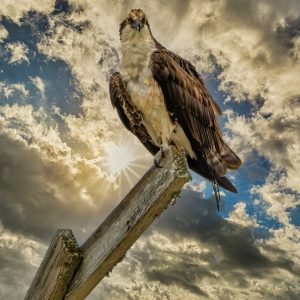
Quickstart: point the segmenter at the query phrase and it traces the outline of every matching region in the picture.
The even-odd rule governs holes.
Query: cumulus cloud
[[[299,186],[297,178],[298,170],[300,166],[299,153],[300,149],[298,139],[296,138],[300,133],[299,119],[300,111],[296,101],[290,101],[290,105],[276,111],[272,114],[257,113],[256,115],[251,118],[246,118],[242,116],[237,116],[233,114],[229,114],[229,122],[225,125],[236,135],[235,147],[243,152],[245,157],[251,152],[251,149],[256,149],[267,158],[274,167],[278,170],[284,171],[282,180],[285,180],[285,187],[289,187],[299,193]]]
[[[254,228],[259,226],[256,221],[254,217],[250,217],[248,213],[246,211],[246,203],[242,202],[239,202],[234,205],[234,209],[230,212],[229,217],[227,220],[231,222],[235,223],[241,226]]]
[[[118,139],[121,135],[126,134],[111,106],[108,93],[108,78],[115,69],[119,58],[113,43],[106,34],[104,28],[99,26],[98,22],[91,22],[96,20],[98,11],[96,10],[92,18],[82,8],[74,3],[69,9],[70,14],[56,14],[62,9],[57,3],[56,12],[50,20],[50,24],[49,35],[43,39],[38,46],[40,50],[51,59],[59,58],[67,62],[79,84],[78,88],[82,92],[81,107],[83,112],[80,116],[70,115],[61,116],[63,119],[68,129],[70,138],[78,150],[83,149],[88,157],[94,157],[100,154],[108,143],[112,140]],[[116,126],[122,128],[119,132],[115,130]],[[134,139],[128,135],[128,139]],[[87,3],[83,2],[82,7]],[[72,51],[68,50],[72,47]]]
[[[3,82],[0,82],[0,94],[1,96],[6,98],[6,99],[13,95],[22,99],[27,97],[29,93],[28,89],[26,88],[24,84],[20,83],[11,84]]]
[[[36,77],[32,77],[30,78],[32,82],[40,93],[41,97],[44,98],[45,98],[45,84],[43,80],[39,77],[38,76]]]
[[[119,24],[132,7],[142,7],[148,16],[154,36],[168,48],[191,60],[202,74],[213,74],[221,92],[227,96],[226,127],[230,144],[245,161],[256,152],[263,156],[270,164],[269,174],[261,185],[250,181],[251,194],[238,199],[226,218],[216,215],[215,199],[204,200],[207,191],[205,183],[190,183],[181,200],[147,231],[112,274],[102,282],[89,299],[144,298],[203,298],[292,299],[299,296],[299,228],[291,222],[288,211],[300,204],[295,192],[299,192],[297,172],[300,166],[299,127],[299,100],[298,75],[300,71],[299,1],[232,1],[156,1],[142,4],[138,1],[58,1],[15,1],[13,5],[5,0],[0,6],[0,14],[10,20],[10,25],[32,25],[32,35],[40,37],[26,44],[24,40],[7,42],[4,49],[12,54],[10,67],[18,67],[22,61],[30,62],[34,55],[45,58],[45,64],[39,65],[41,69],[53,62],[64,62],[64,67],[69,68],[80,101],[72,104],[78,113],[66,113],[60,104],[53,106],[47,97],[49,78],[38,73],[28,73],[27,84],[2,81],[0,85],[1,106],[0,113],[0,213],[1,228],[0,252],[9,253],[0,262],[6,272],[1,271],[0,298],[10,298],[16,287],[8,284],[22,277],[21,287],[15,298],[21,298],[31,279],[27,276],[38,264],[56,228],[72,228],[81,243],[84,239],[116,204],[145,170],[152,160],[140,143],[123,128],[111,106],[108,94],[109,75],[119,67]],[[262,230],[257,219],[249,212],[250,198],[265,215],[278,221],[278,227]],[[124,171],[111,164],[121,152],[126,154],[129,168]],[[36,108],[27,103],[32,86],[40,92],[36,96],[43,99]],[[11,36],[3,24],[0,28],[0,44]],[[247,102],[254,108],[244,115],[236,108]],[[15,98],[15,105],[6,105],[7,98]],[[28,253],[34,258],[29,264]],[[71,96],[62,100],[72,101]],[[21,268],[24,276],[19,276]]]
[[[6,27],[0,26],[0,41],[1,43],[3,39],[7,38],[8,34],[8,31],[4,28]]]
[[[53,7],[53,0],[46,0],[41,2],[29,1],[17,0],[13,3],[9,0],[3,0],[0,9],[0,15],[4,16],[8,16],[11,19],[16,22],[19,22],[24,13],[29,11],[31,10],[39,12],[50,12]]]
[[[101,169],[98,165],[79,155],[73,154],[71,148],[60,139],[57,129],[48,125],[45,120],[47,116],[43,110],[36,111],[30,106],[15,106],[3,106],[0,111],[1,117],[0,151],[1,169],[0,185],[1,189],[1,219],[4,226],[9,229],[21,232],[27,235],[32,234],[43,239],[49,239],[58,227],[71,227],[80,233],[92,230],[91,224],[86,224],[85,219],[98,218],[104,217],[105,213],[110,205],[105,200],[107,190],[113,190],[114,183]],[[18,132],[14,129],[16,122],[18,126]],[[78,223],[79,218],[83,221]]]
[[[1,268],[0,277],[0,295],[1,299],[22,299],[26,292],[33,273],[40,262],[40,258],[46,250],[46,247],[38,241],[34,239],[26,238],[19,234],[17,234],[4,228],[0,222],[0,270]]]
[[[238,140],[234,144],[238,152],[250,151],[255,148],[268,159],[275,168],[285,170],[287,174],[286,185],[299,192],[299,186],[296,181],[296,173],[300,166],[298,158],[299,143],[297,137],[299,133],[299,118],[300,112],[298,108],[299,91],[297,81],[297,75],[300,71],[300,64],[291,53],[298,52],[295,49],[299,35],[299,17],[294,13],[299,7],[298,3],[289,0],[284,10],[278,1],[272,5],[264,1],[242,1],[237,5],[236,1],[225,1],[209,5],[210,9],[204,10],[195,21],[203,34],[199,34],[196,39],[201,47],[205,47],[210,50],[221,70],[218,76],[220,81],[220,89],[227,93],[233,101],[241,101],[247,99],[256,105],[258,97],[264,101],[257,106],[255,114],[249,117],[230,115],[226,127],[234,133]],[[209,19],[205,21],[203,13],[210,13]]]
[[[84,223],[84,215],[90,219],[97,216],[101,219],[132,185],[144,171],[146,165],[140,152],[141,146],[123,129],[119,132],[114,129],[120,125],[108,99],[107,88],[107,81],[114,63],[118,59],[115,49],[109,44],[99,28],[90,27],[89,22],[78,5],[65,6],[60,1],[56,1],[54,9],[49,9],[49,30],[39,45],[39,49],[45,53],[50,61],[60,59],[68,64],[77,80],[82,97],[82,115],[63,114],[58,106],[46,110],[34,108],[30,105],[6,105],[1,107],[1,167],[3,192],[1,198],[3,224],[8,228],[21,231],[25,234],[31,233],[45,239],[52,235],[53,230],[58,227],[72,227],[81,233],[90,231],[93,225]],[[114,174],[110,172],[111,166],[106,166],[106,159],[116,160],[108,150],[111,143],[119,144],[121,139],[128,140],[122,148],[134,154],[135,159],[130,164],[129,174]],[[24,97],[28,96],[28,92],[23,85],[3,83],[1,87],[5,96],[12,96],[15,90],[23,91]],[[45,97],[45,82],[40,76],[29,77],[32,84],[39,90],[41,99]],[[16,214],[18,221],[14,223],[11,218]],[[82,221],[81,226],[77,221],[80,214]],[[28,213],[33,218],[24,218]],[[111,193],[115,193],[115,198],[111,199]],[[22,60],[20,55],[15,61]],[[47,216],[52,215],[47,222]]]
[[[132,299],[142,297],[149,298],[162,297],[168,299],[180,299],[184,298],[195,299],[220,299],[224,298],[233,299],[244,297],[248,299],[292,299],[300,295],[299,279],[300,265],[299,259],[295,260],[293,251],[292,242],[281,247],[280,243],[286,241],[280,229],[274,231],[267,239],[259,240],[255,235],[256,224],[252,222],[245,212],[244,204],[237,204],[228,221],[215,214],[215,199],[206,199],[199,197],[199,193],[188,188],[174,206],[170,207],[160,218],[142,237],[129,252],[127,256],[87,299],[110,299],[123,298]]]
[[[11,57],[9,62],[13,64],[14,63],[21,63],[22,61],[26,61],[28,64],[29,62],[27,55],[28,50],[26,46],[26,45],[23,44],[19,42],[15,43],[12,43],[7,45],[7,47],[9,50],[11,54]]]
[[[200,59],[199,69],[203,71],[208,70],[212,71],[212,62],[216,63],[218,68],[214,67],[220,82],[219,88],[234,102],[249,101],[256,108],[254,114],[249,112],[249,116],[241,116],[229,110],[227,112],[227,122],[225,126],[234,134],[229,137],[229,142],[236,151],[246,160],[254,151],[258,151],[270,162],[273,167],[270,174],[279,174],[280,184],[274,179],[274,183],[284,194],[283,189],[287,187],[299,193],[299,188],[297,172],[299,168],[299,112],[299,90],[297,82],[300,69],[299,61],[295,59],[298,47],[299,33],[299,1],[288,1],[283,5],[281,1],[275,1],[271,4],[267,1],[229,1],[202,1],[201,3],[189,1],[179,18],[173,18],[180,26],[175,27],[170,24],[159,40],[180,53],[187,43],[201,54],[208,53],[203,56],[208,58],[205,65]],[[159,19],[161,24],[171,10],[165,9],[152,23],[151,18],[152,10],[157,8],[158,4],[149,9],[150,24],[153,24],[155,37],[161,33],[155,20]],[[192,58],[197,66],[199,59],[192,51],[184,50],[186,54]]]

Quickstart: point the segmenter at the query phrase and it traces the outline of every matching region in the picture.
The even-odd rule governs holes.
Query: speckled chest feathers
[[[121,67],[121,74],[131,98],[132,104],[143,114],[143,123],[151,137],[153,143],[158,146],[162,145],[167,147],[172,140],[176,144],[184,147],[187,153],[194,157],[193,152],[187,138],[183,132],[182,128],[178,124],[174,124],[171,120],[165,105],[163,93],[161,89],[153,77],[149,64],[150,58],[152,53],[155,48],[155,43],[146,25],[140,32],[129,27],[123,29],[121,50],[122,54]]]

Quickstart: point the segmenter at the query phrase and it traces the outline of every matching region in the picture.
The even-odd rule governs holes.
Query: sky
[[[146,13],[154,36],[164,46],[192,62],[203,78],[210,92],[223,111],[220,121],[226,141],[244,162],[240,170],[227,174],[240,191],[236,195],[222,189],[221,209],[218,213],[210,184],[193,172],[193,181],[186,185],[175,205],[171,206],[146,231],[129,251],[126,256],[86,299],[300,299],[300,187],[299,183],[300,155],[300,0],[191,0],[187,1],[47,0],[2,0],[0,8],[0,299],[23,299],[25,294],[57,228],[71,228],[80,245],[106,217],[154,161],[134,136],[124,129],[111,105],[108,92],[108,81],[111,74],[118,69],[120,58],[119,24],[132,8],[141,8]]]

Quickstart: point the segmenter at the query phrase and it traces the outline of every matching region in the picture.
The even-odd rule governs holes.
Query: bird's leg
[[[172,133],[176,134],[178,130],[178,125],[177,121],[175,121],[174,126],[172,132]]]
[[[166,155],[168,148],[164,147],[163,143],[161,146],[160,144],[160,149],[157,153],[154,158],[154,165],[157,167],[162,168],[164,166],[163,161],[166,156]]]
[[[169,142],[164,142],[160,145],[160,149],[156,155],[155,154],[154,161],[154,165],[157,167],[162,168],[164,165],[164,158],[168,156],[170,152],[170,149]]]

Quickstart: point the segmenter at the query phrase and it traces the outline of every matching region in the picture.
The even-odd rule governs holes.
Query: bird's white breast
[[[171,140],[178,146],[182,146],[191,157],[195,156],[187,137],[179,124],[174,124],[171,120],[164,101],[164,97],[161,89],[153,77],[149,65],[150,56],[155,48],[155,44],[146,25],[139,33],[128,26],[123,30],[122,37],[122,51],[121,70],[122,77],[127,86],[127,89],[131,97],[132,102],[143,115],[143,123],[151,137],[153,142],[158,146],[162,145],[168,146]]]
[[[150,56],[155,48],[155,44],[149,32],[148,28],[144,28],[139,32],[128,27],[123,30],[122,37],[122,50],[121,73],[123,78],[127,85],[127,89],[131,97],[132,102],[143,115],[143,122],[149,133],[154,143],[159,146],[163,143],[168,144],[170,136],[174,126],[170,119],[164,103],[164,99],[163,94],[160,88],[153,78],[149,65]]]
[[[160,88],[154,80],[150,71],[149,67],[145,67],[143,71],[143,75],[137,80],[129,80],[128,83],[127,88],[131,96],[132,102],[143,115],[143,122],[154,142],[158,147],[162,144],[168,145],[170,138],[171,133],[174,128],[174,125],[170,119],[165,105],[163,96],[162,92]]]

